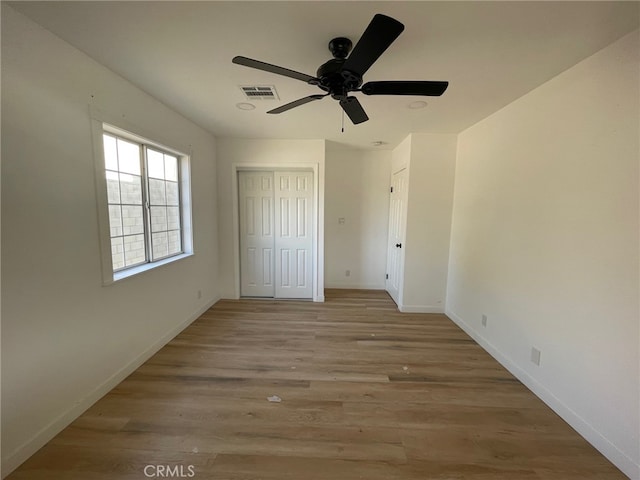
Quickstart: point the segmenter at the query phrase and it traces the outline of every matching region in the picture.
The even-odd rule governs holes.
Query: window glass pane
[[[123,235],[122,223],[121,206],[119,205],[109,205],[109,211],[110,233],[111,237],[115,237]]]
[[[151,213],[151,232],[157,232],[167,230],[167,219],[166,212],[167,208],[163,206],[164,207],[156,207],[150,207]]]
[[[125,262],[126,266],[129,266],[145,262],[144,235],[124,236],[124,248]]]
[[[136,206],[122,205],[122,216],[123,234],[128,235],[144,233],[144,220],[142,206]]]
[[[149,201],[151,205],[166,205],[165,188],[165,181],[149,178]]]
[[[181,239],[179,231],[169,231],[168,234],[168,255],[174,255],[182,252],[181,245]]]
[[[152,241],[153,255],[154,259],[165,257],[168,255],[168,238],[166,232],[161,232],[152,234]]]
[[[103,139],[105,160],[105,168],[109,170],[118,170],[118,160],[117,155],[116,140],[113,136],[103,135]]]
[[[177,157],[170,155],[164,154],[165,166],[165,179],[173,181],[178,181],[178,162]]]
[[[120,174],[120,181],[121,203],[126,204],[142,204],[142,194],[141,177],[132,175]]]
[[[120,203],[120,195],[119,176],[117,172],[110,171],[106,171],[107,188],[108,198],[108,203]]]
[[[113,265],[113,270],[117,270],[122,268],[125,266],[124,259],[124,254],[123,237],[111,238],[112,261]]]
[[[178,183],[174,182],[169,182],[169,180],[166,184],[166,205],[179,205],[179,190]]]
[[[175,255],[183,253],[181,222],[182,207],[180,178],[182,157],[148,146],[145,141],[134,140],[106,131],[103,135],[105,170],[109,223],[109,232],[112,249],[112,264],[114,272]]]
[[[178,230],[180,227],[180,213],[178,207],[167,207],[167,230]]]
[[[147,157],[148,173],[149,177],[161,179],[165,179],[164,172],[164,154],[151,149],[147,149]]]
[[[119,170],[122,172],[128,173],[136,175],[140,175],[140,150],[139,145],[118,138],[117,143],[118,156]]]

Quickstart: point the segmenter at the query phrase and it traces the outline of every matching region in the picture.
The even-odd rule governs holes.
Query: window
[[[184,207],[189,203],[188,180],[188,164],[186,155],[176,152],[140,138],[105,126],[102,135],[109,231],[109,243],[111,255],[111,272],[115,280],[160,264],[190,252],[190,238],[185,233],[185,223],[190,224],[190,213]]]

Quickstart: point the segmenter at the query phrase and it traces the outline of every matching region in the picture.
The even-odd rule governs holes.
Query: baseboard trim
[[[421,305],[399,305],[398,310],[403,313],[437,313],[441,314],[445,313],[443,307],[439,306]]]
[[[2,459],[2,478],[5,478],[95,403],[143,364],[163,347],[204,313],[221,298],[217,297],[200,307],[185,320],[178,325],[171,329],[144,351],[79,400],[70,408],[44,427],[32,437]]]
[[[640,465],[622,451],[589,423],[559,399],[548,389],[525,371],[509,358],[503,354],[492,344],[455,313],[449,309],[445,309],[445,314],[480,345],[484,349],[538,397],[626,475],[633,480],[640,480]]]

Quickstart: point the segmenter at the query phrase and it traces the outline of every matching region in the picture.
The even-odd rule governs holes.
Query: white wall
[[[411,144],[406,238],[405,243],[405,260],[402,305],[401,310],[405,312],[444,312],[448,266],[451,221],[456,153],[456,135],[412,133]]]
[[[389,199],[389,178],[391,167],[391,151],[379,150],[374,151],[349,149],[338,146],[331,146],[326,153],[325,200],[325,287],[333,288],[385,289]],[[344,218],[344,224],[339,223],[339,218]],[[345,275],[346,270],[350,270],[350,276]]]
[[[405,240],[403,245],[404,263],[404,272],[400,288],[398,309],[403,312],[443,313],[445,308],[455,165],[457,136],[449,134],[427,134],[413,133],[397,146],[392,153],[392,174],[404,168],[408,170],[408,187]]]
[[[236,214],[234,212],[234,202],[237,202],[235,167],[242,165],[249,165],[286,168],[306,168],[314,165],[317,169],[318,183],[318,241],[318,268],[316,272],[316,290],[313,296],[318,300],[323,301],[324,273],[324,199],[325,165],[325,140],[278,140],[219,138],[217,144],[218,209],[219,247],[219,282],[222,298],[239,298],[239,281],[237,235],[238,230]]]
[[[217,262],[215,142],[212,136],[4,4],[2,12],[2,471],[8,473],[174,336],[220,296],[217,283]],[[162,143],[191,149],[194,238],[195,256],[108,286],[102,286],[93,150],[89,109],[90,103]]]
[[[410,169],[412,135],[408,135],[392,152],[392,164],[391,175],[399,171],[404,168]]]
[[[639,39],[636,31],[577,65],[459,135],[447,304],[447,313],[631,478],[640,479],[639,317]],[[542,350],[539,368],[529,360],[532,346]],[[487,314],[487,327],[481,327],[481,314]]]

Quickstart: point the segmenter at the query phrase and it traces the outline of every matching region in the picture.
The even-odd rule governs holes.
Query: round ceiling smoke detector
[[[413,109],[419,109],[424,108],[427,106],[427,102],[423,101],[414,101],[408,105],[408,108]]]
[[[239,109],[247,111],[256,109],[255,105],[251,104],[252,103],[240,102],[242,103],[237,103],[236,106]]]

